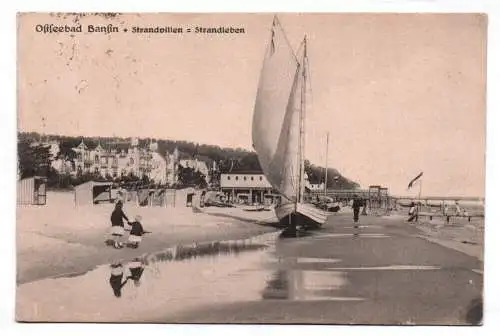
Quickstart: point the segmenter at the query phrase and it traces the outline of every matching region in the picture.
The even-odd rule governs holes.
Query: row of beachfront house
[[[104,147],[99,143],[95,146],[91,146],[83,141],[76,147],[72,149],[76,154],[75,160],[69,160],[61,156],[53,155],[56,157],[51,164],[54,169],[60,173],[74,175],[87,173],[98,174],[103,177],[110,176],[114,178],[131,174],[141,178],[145,175],[157,183],[171,185],[177,183],[179,166],[192,168],[204,175],[208,184],[209,174],[209,170],[205,162],[200,160],[194,159],[183,160],[179,158],[179,151],[176,149],[171,153],[162,154],[158,152],[158,144],[154,142],[143,148],[139,147],[138,141],[133,139],[131,142],[117,142],[108,144]]]

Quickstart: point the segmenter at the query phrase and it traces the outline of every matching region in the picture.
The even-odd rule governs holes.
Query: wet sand
[[[125,204],[124,210],[131,220],[137,214],[142,215],[145,229],[154,233],[144,235],[142,244],[136,249],[125,248],[115,249],[104,244],[105,240],[109,238],[108,231],[110,226],[109,219],[113,206],[109,204],[85,207],[75,207],[71,202],[71,194],[51,194],[51,203],[44,207],[19,207],[17,213],[17,283],[21,284],[45,278],[86,272],[99,265],[111,263],[118,258],[129,258],[161,250],[175,245],[192,243],[245,238],[276,230],[270,227],[255,224],[256,219],[242,220],[228,216],[216,216],[201,212],[195,212],[190,208],[185,207],[173,208],[140,208]]]
[[[435,220],[431,221],[425,220],[421,220],[414,226],[422,232],[420,237],[429,241],[440,245],[466,254],[474,257],[481,261],[484,261],[484,219],[478,218],[472,220],[469,223],[466,218],[458,218],[447,224],[442,220]]]
[[[80,276],[41,280],[18,286],[16,315],[19,321],[42,321],[198,323],[279,323],[364,324],[477,324],[481,317],[476,308],[482,293],[482,263],[476,258],[419,238],[421,231],[415,226],[393,218],[362,216],[360,229],[354,229],[350,214],[332,215],[323,230],[311,232],[301,238],[279,239],[277,231],[243,241],[197,244],[150,254],[140,284],[129,281],[122,289],[120,298],[115,296],[109,282],[112,269],[106,264]],[[124,258],[124,277],[129,274],[129,259]]]

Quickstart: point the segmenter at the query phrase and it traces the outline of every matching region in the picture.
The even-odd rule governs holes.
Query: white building
[[[59,158],[52,162],[52,165],[59,173],[68,172],[73,175],[80,173],[93,173],[98,174],[104,177],[108,175],[114,178],[125,175],[132,174],[141,178],[146,175],[156,183],[167,183],[168,169],[167,160],[157,152],[158,148],[157,143],[151,143],[147,148],[139,148],[137,139],[133,139],[130,143],[113,143],[103,146],[99,143],[96,147],[91,148],[83,141],[76,147],[72,149],[76,154],[76,158],[74,164]]]
[[[324,191],[325,184],[324,183],[316,184],[308,183],[310,182],[306,180],[306,184],[305,185],[306,189],[307,189],[311,192],[315,192]]]
[[[175,148],[172,154],[168,153],[168,150],[165,155],[166,159],[166,178],[167,184],[172,185],[178,182],[178,172],[179,156],[179,152],[177,148]]]
[[[221,191],[225,193],[228,198],[235,201],[244,195],[251,203],[257,202],[263,203],[265,195],[269,195],[273,193],[273,188],[263,173],[259,172],[241,171],[242,172],[221,173],[220,187]]]

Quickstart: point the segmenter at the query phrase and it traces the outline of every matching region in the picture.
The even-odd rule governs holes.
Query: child
[[[137,215],[134,222],[128,223],[131,227],[130,234],[128,240],[128,247],[135,248],[137,248],[142,240],[142,235],[147,232],[146,231],[145,232],[141,223],[142,217],[139,215]]]
[[[111,234],[113,237],[113,246],[116,248],[122,248],[123,244],[118,240],[123,236],[124,232],[124,225],[123,218],[128,222],[128,218],[124,213],[122,209],[122,202],[118,201],[115,206],[115,208],[111,216],[111,221],[112,225],[111,230]]]

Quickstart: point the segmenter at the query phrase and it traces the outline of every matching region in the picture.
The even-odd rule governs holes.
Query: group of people
[[[148,232],[144,230],[141,222],[143,218],[139,215],[135,216],[134,221],[130,222],[128,218],[125,214],[123,210],[123,204],[120,199],[115,205],[115,207],[111,215],[111,228],[110,233],[112,237],[112,244],[114,248],[120,248],[124,247],[124,242],[122,242],[123,237],[125,234],[125,226],[124,219],[130,227],[129,238],[128,236],[127,246],[133,248],[137,248],[142,240],[142,236]]]
[[[462,216],[467,217],[469,214],[466,210],[461,208],[458,202],[459,201],[456,201],[454,207],[454,212],[450,211],[450,207],[446,203],[442,209],[442,211],[444,216]],[[417,221],[418,217],[418,212],[419,210],[417,205],[415,202],[411,202],[410,207],[408,213],[409,216],[407,221],[410,222]]]

